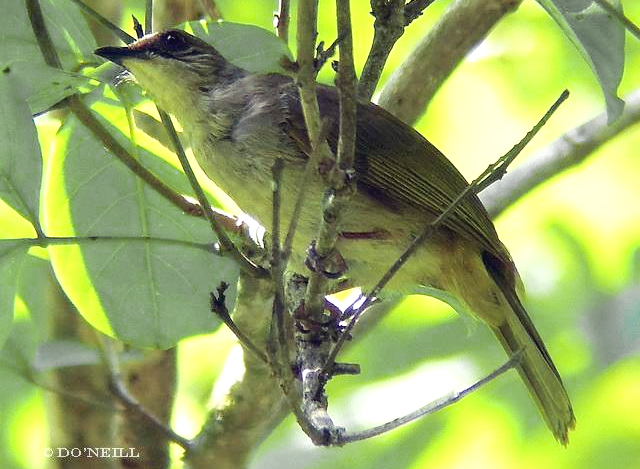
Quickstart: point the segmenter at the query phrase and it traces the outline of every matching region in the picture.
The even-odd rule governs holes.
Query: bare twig
[[[105,27],[112,32],[121,40],[125,43],[129,44],[135,41],[135,38],[124,31],[117,25],[113,23],[105,18],[99,13],[87,5],[81,0],[70,0],[75,4],[98,23]]]
[[[404,0],[371,0],[372,13],[375,17],[374,26],[374,36],[371,48],[362,71],[358,87],[358,95],[361,100],[369,101],[372,97],[381,75],[388,56],[396,42],[403,34],[405,25]]]
[[[370,429],[358,432],[344,434],[340,440],[340,444],[344,444],[359,441],[383,434],[424,416],[430,414],[434,413],[457,402],[492,381],[519,364],[522,355],[521,351],[515,353],[501,366],[483,378],[466,388],[460,391],[455,391],[448,395],[418,409],[402,417],[398,418],[379,426],[374,427]]]
[[[479,196],[491,216],[495,217],[531,190],[565,170],[582,162],[604,144],[611,140],[631,126],[640,122],[640,89],[625,97],[625,107],[621,116],[609,126],[605,112],[569,131],[542,149],[534,155],[512,170],[500,181],[483,191]]]
[[[150,426],[170,440],[176,443],[187,451],[192,445],[192,441],[183,437],[175,432],[156,417],[145,410],[135,397],[130,394],[123,381],[117,356],[109,339],[99,336],[101,340],[101,347],[102,355],[110,375],[110,388],[113,393],[127,408],[142,417]]]
[[[54,68],[62,69],[61,61],[51,39],[48,29],[45,23],[43,14],[38,0],[26,0],[26,7],[30,22],[39,48],[46,64]]]
[[[288,408],[274,371],[254,354],[235,349],[228,357],[227,362],[217,382],[211,405],[206,420],[199,433],[193,440],[194,445],[191,450],[185,453],[184,458],[190,468],[237,469],[247,467],[247,460],[263,440],[288,413]],[[273,299],[273,282],[269,279],[256,279],[241,272],[237,298],[233,315],[234,321],[252,340],[261,350],[265,348],[271,321],[271,311],[269,307]],[[293,378],[290,368],[287,374]]]
[[[228,235],[218,221],[205,194],[196,177],[180,142],[176,131],[168,114],[162,110],[158,109],[162,121],[166,128],[184,172],[188,180],[213,231],[217,235],[224,254],[228,254],[239,264],[242,269],[251,274],[261,277],[267,277],[268,273],[265,269],[255,264],[244,256],[231,241]]]
[[[290,0],[279,0],[278,10],[275,14],[276,28],[277,36],[283,40],[287,45],[289,37],[290,6]]]
[[[272,231],[271,268],[275,291],[272,309],[271,340],[276,343],[269,344],[276,351],[271,362],[283,370],[283,374],[289,374],[289,343],[287,339],[286,323],[285,318],[286,310],[284,276],[284,271],[286,267],[286,260],[280,247],[280,227],[282,184],[282,174],[284,167],[283,159],[277,158],[273,165],[272,170],[273,189],[272,194]]]
[[[210,298],[211,309],[233,333],[243,347],[253,353],[266,364],[268,360],[265,354],[252,340],[252,339],[239,328],[232,319],[226,306],[225,296],[225,292],[229,285],[223,282],[217,287],[217,296],[211,291]]]
[[[382,91],[378,104],[408,124],[413,124],[423,112],[439,87],[466,55],[472,49],[480,42],[503,16],[516,8],[523,0],[456,0],[448,8],[438,22],[418,44],[405,61],[391,76]]]
[[[133,172],[152,188],[169,201],[186,213],[193,214],[198,214],[202,213],[200,206],[190,201],[167,185],[158,178],[135,158],[104,128],[100,122],[77,96],[71,96],[69,99],[69,106],[72,111],[80,121],[92,134],[99,141],[115,156]]]
[[[359,317],[374,300],[384,287],[420,246],[435,233],[437,228],[442,224],[467,197],[471,197],[478,192],[481,188],[486,187],[494,182],[505,174],[508,167],[522,150],[526,142],[530,141],[557,108],[568,96],[566,89],[542,118],[527,135],[506,154],[499,158],[497,162],[488,166],[486,170],[460,193],[437,218],[432,221],[424,230],[407,248],[382,277],[366,296],[364,301],[357,308],[355,312],[347,311],[347,315],[354,314],[350,322],[340,336],[329,356],[324,368],[330,370],[339,352],[348,338]]]
[[[329,128],[329,120],[323,119],[320,132],[318,136],[318,141],[311,143],[312,152],[307,160],[304,173],[299,185],[299,189],[296,198],[296,202],[291,217],[286,237],[283,245],[282,252],[283,259],[282,262],[286,265],[291,253],[293,244],[293,240],[295,236],[300,215],[309,184],[316,170],[317,170],[321,152],[321,147],[320,142],[325,141]]]
[[[609,14],[613,16],[622,23],[625,28],[638,39],[640,40],[640,28],[631,21],[624,13],[613,6],[609,1],[605,0],[594,0],[598,5]]]
[[[407,26],[413,21],[419,17],[426,8],[436,1],[434,0],[410,0],[405,6],[404,10],[405,20],[405,25]]]
[[[322,127],[319,108],[317,100],[315,78],[317,70],[315,64],[315,42],[317,35],[317,0],[303,0],[299,3],[297,32],[298,54],[298,65],[297,82],[299,86],[299,93],[308,136],[311,143],[318,142],[321,158],[330,161],[334,158],[326,142],[319,139]],[[305,313],[307,317],[312,318],[316,317],[321,321],[323,310],[323,284],[325,279],[321,272],[315,272],[310,277],[305,304]],[[332,248],[333,244],[327,242],[328,238],[326,225],[321,222],[315,248],[319,258],[327,257]]]
[[[153,0],[145,0],[145,5],[144,30],[145,34],[150,34],[153,30]]]

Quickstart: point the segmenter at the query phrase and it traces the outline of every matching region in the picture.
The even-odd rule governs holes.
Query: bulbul
[[[174,115],[182,125],[197,161],[207,175],[243,209],[268,228],[272,222],[272,167],[277,157],[285,162],[281,183],[283,227],[289,223],[310,149],[296,85],[291,78],[280,74],[253,74],[230,63],[209,44],[181,30],[171,30],[148,35],[125,47],[101,47],[95,53],[128,69],[162,109]],[[419,133],[373,103],[358,103],[355,158],[357,191],[340,220],[337,247],[347,265],[346,274],[354,285],[370,288],[417,235],[469,185],[450,161]],[[562,444],[568,444],[568,430],[574,427],[575,417],[563,382],[542,340],[515,291],[520,281],[512,260],[479,199],[474,195],[465,199],[430,239],[425,242],[387,285],[386,291],[408,291],[417,285],[429,285],[453,295],[470,312],[487,324],[509,355],[522,350],[523,356],[517,369],[549,428]],[[309,185],[299,222],[291,263],[300,273],[309,241],[316,235],[321,213],[322,182],[317,177]],[[318,85],[317,94],[321,115],[329,120],[328,144],[335,153],[338,137],[338,97],[336,88]]]

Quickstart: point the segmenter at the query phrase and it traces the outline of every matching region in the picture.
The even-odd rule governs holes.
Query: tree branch
[[[238,469],[244,467],[252,452],[283,418],[289,411],[283,398],[283,394],[268,365],[250,351],[244,350],[241,355],[232,352],[217,383],[214,394],[215,400],[201,432],[192,441],[192,448],[185,453],[184,458],[190,468]],[[241,272],[238,296],[233,316],[236,325],[244,331],[258,347],[264,350],[271,321],[271,310],[269,306],[273,298],[273,282],[269,279],[257,279]],[[238,374],[239,369],[244,371]]]
[[[275,14],[276,28],[277,36],[283,40],[285,44],[288,44],[289,34],[290,10],[290,0],[279,0],[278,10]]]
[[[372,13],[375,17],[374,26],[374,36],[371,48],[362,72],[360,81],[358,87],[358,96],[364,100],[370,100],[374,92],[389,54],[396,42],[403,34],[405,25],[404,0],[371,0],[371,5]]]
[[[512,170],[501,180],[489,187],[480,194],[480,198],[492,217],[496,217],[508,207],[531,190],[566,169],[581,163],[601,146],[618,135],[632,125],[640,122],[640,89],[625,97],[626,104],[622,115],[613,123],[607,126],[607,116],[605,112],[569,131],[517,167]]]
[[[456,0],[448,8],[435,26],[418,44],[402,65],[391,76],[383,89],[378,104],[408,124],[413,124],[424,111],[437,90],[462,60],[479,42],[483,40],[494,26],[503,16],[517,8],[522,0]]]

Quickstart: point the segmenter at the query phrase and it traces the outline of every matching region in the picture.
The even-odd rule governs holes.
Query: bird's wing
[[[440,151],[417,132],[383,109],[371,103],[360,103],[357,109],[356,166],[358,190],[378,200],[382,197],[396,203],[417,205],[431,216],[426,221],[442,213],[469,184],[454,166]],[[451,215],[444,221],[444,225],[468,238],[476,241],[486,250],[508,265],[512,264],[508,253],[500,241],[493,225],[484,207],[476,195],[471,194],[462,201]],[[293,84],[284,84],[280,91],[280,99],[283,111],[284,131],[298,144],[303,152],[308,152],[308,141],[297,91]],[[335,152],[338,138],[338,98],[335,88],[318,86],[318,94],[321,116],[331,119],[328,140],[330,146]]]

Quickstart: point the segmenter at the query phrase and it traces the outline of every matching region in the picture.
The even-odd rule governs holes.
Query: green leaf
[[[13,318],[16,290],[21,266],[25,258],[27,252],[28,246],[20,241],[6,240],[0,240],[0,347],[3,345],[11,330],[11,325]]]
[[[150,237],[209,244],[214,238],[206,222],[184,214],[146,185],[104,148],[83,125],[71,116],[56,135],[56,153],[49,159],[43,194],[43,222],[49,235],[68,236],[114,236],[120,239],[70,246],[51,246],[49,250],[56,275],[66,293],[85,319],[101,331],[138,346],[168,348],[184,337],[212,331],[219,323],[209,310],[209,294],[222,280],[231,285],[228,295],[229,309],[233,307],[238,269],[235,263],[191,246],[177,245],[168,241],[133,241],[122,237]],[[139,160],[169,181],[184,183],[179,171],[145,149],[139,148]],[[121,126],[126,114],[104,99],[93,106]],[[127,148],[133,148],[126,136],[104,122],[108,130]]]
[[[27,99],[34,114],[46,109],[63,97],[75,92],[78,86],[88,81],[74,74],[51,70],[45,63],[29,20],[24,0],[4,0],[0,17],[0,64],[12,66],[18,75],[28,95]],[[42,8],[47,28],[64,69],[68,71],[78,69],[79,64],[86,62],[96,62],[92,52],[95,48],[95,40],[84,18],[77,7],[69,0],[41,0],[40,4]]]
[[[0,139],[3,143],[3,150],[0,154],[0,197],[11,207],[31,222],[34,226],[38,226],[38,209],[42,169],[42,159],[36,131],[29,108],[23,98],[22,90],[19,86],[19,79],[10,67],[5,67],[0,73],[0,132]]]
[[[193,21],[185,24],[185,30],[208,42],[220,52],[220,54],[235,65],[252,72],[265,73],[273,72],[282,73],[287,73],[282,67],[280,62],[283,57],[291,59],[292,55],[285,43],[271,32],[256,26],[227,22],[215,22]]]
[[[16,61],[11,63],[11,67],[21,79],[22,86],[27,90],[26,94],[26,99],[32,114],[36,115],[44,112],[48,110],[54,105],[65,98],[78,92],[80,88],[89,85],[90,79],[87,77],[50,67],[43,63],[35,62]]]
[[[619,116],[623,109],[624,103],[617,95],[617,90],[621,80],[624,67],[624,26],[615,18],[609,15],[591,0],[537,0],[540,4],[558,24],[570,40],[574,43],[597,77],[605,98],[609,122],[613,121]]]

